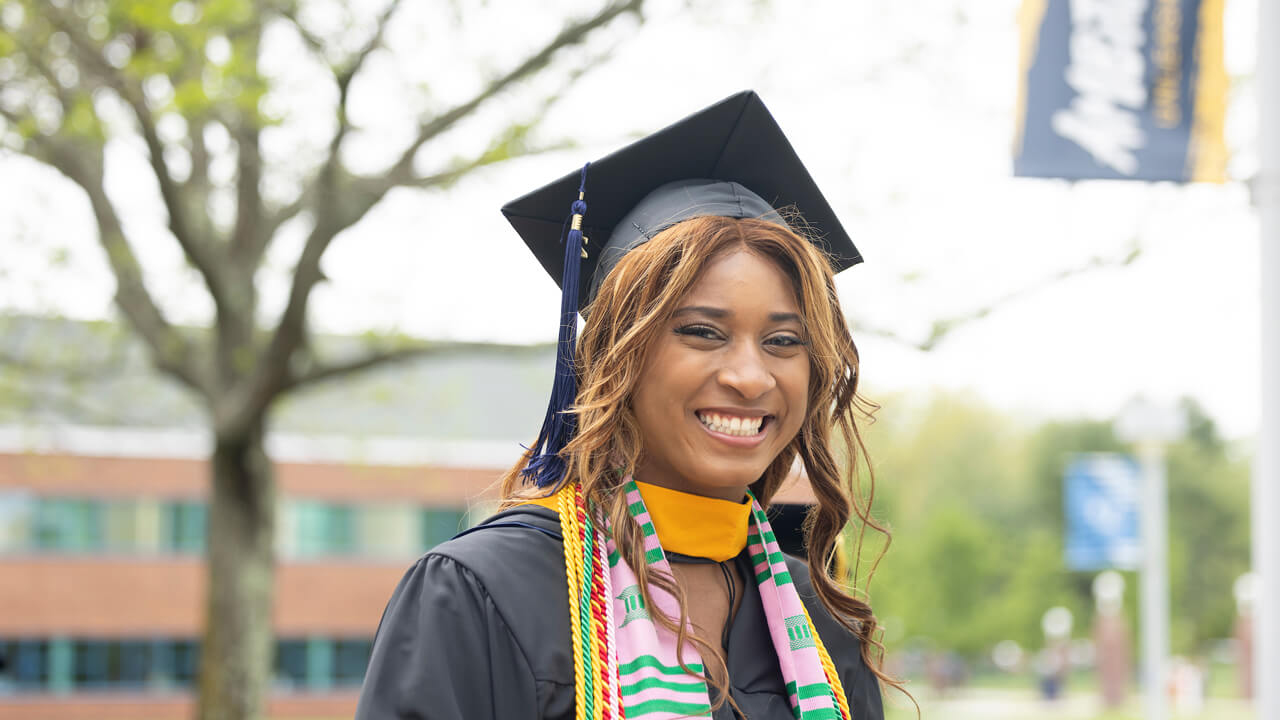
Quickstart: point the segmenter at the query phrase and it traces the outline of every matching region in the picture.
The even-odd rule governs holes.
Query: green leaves
[[[68,134],[82,140],[94,143],[104,143],[106,139],[105,129],[94,107],[91,97],[86,94],[80,94],[74,97],[69,111],[64,115],[63,122],[64,131]]]
[[[904,399],[888,399],[878,421],[866,434],[877,475],[876,516],[890,523],[894,539],[869,588],[874,609],[901,638],[890,640],[891,650],[909,642],[981,657],[998,641],[1010,639],[1032,650],[1044,644],[1039,620],[1049,606],[1064,605],[1075,613],[1077,638],[1088,633],[1094,607],[1089,587],[1093,574],[1067,570],[1063,557],[1062,480],[1066,457],[1075,452],[1125,451],[1106,421],[1062,421],[1033,426],[1016,423],[968,398],[942,394],[913,407]],[[1194,403],[1188,403],[1190,433],[1169,449],[1168,468],[1174,649],[1178,652],[1203,652],[1217,638],[1229,636],[1235,611],[1231,585],[1248,564],[1248,465],[1219,435],[1211,422]],[[1136,590],[1131,582],[1128,606],[1133,611]]]

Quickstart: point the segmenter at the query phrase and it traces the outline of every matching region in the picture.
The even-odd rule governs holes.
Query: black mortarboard
[[[760,217],[777,208],[795,208],[808,226],[796,229],[813,238],[828,255],[836,273],[862,261],[861,256],[802,162],[756,92],[744,90],[590,164],[586,195],[590,210],[583,218],[583,235],[590,240],[582,260],[579,308],[604,278],[596,272],[602,254],[615,261],[621,253],[601,252],[604,248],[631,248],[673,223],[699,216]],[[576,171],[506,204],[501,210],[552,278],[559,284],[563,275],[563,235],[568,205],[577,197],[581,174]],[[680,193],[653,193],[669,183],[691,180],[726,181],[738,185],[737,189],[724,183],[703,183]],[[733,208],[735,189],[740,197],[754,196],[766,204],[745,203],[739,211]],[[632,224],[635,212],[659,223],[638,228]]]
[[[804,225],[793,228],[812,240],[826,253],[836,273],[862,261],[860,254],[765,105],[754,92],[744,90],[505,205],[501,210],[563,292],[557,370],[550,406],[525,475],[543,488],[558,481],[564,469],[558,454],[575,432],[575,417],[568,411],[576,396],[576,375],[572,369],[578,309],[588,302],[608,272],[626,252],[680,221],[702,216],[757,217],[787,225],[776,210],[796,211]]]

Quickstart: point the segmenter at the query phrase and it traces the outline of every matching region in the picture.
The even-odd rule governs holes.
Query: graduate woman
[[[356,718],[522,719],[714,717],[757,720],[882,719],[877,624],[870,607],[831,577],[836,540],[849,521],[870,524],[852,470],[862,446],[854,424],[858,357],[837,301],[832,275],[862,259],[758,96],[744,91],[505,206],[503,212],[563,290],[560,349],[550,410],[536,443],[504,480],[505,510],[423,556],[399,584],[381,619]],[[806,527],[808,563],[780,552],[766,513],[773,497],[799,460],[817,499]],[[579,309],[586,321],[580,338],[575,337]]]

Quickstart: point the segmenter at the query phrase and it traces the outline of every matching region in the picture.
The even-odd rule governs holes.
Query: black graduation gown
[[[574,712],[574,680],[562,545],[557,514],[541,506],[523,505],[497,514],[478,527],[434,548],[409,569],[388,603],[377,632],[355,719],[359,720],[571,720]],[[747,579],[741,603],[728,631],[727,654],[732,697],[750,720],[794,720],[745,550],[736,559],[741,577]],[[788,555],[787,561],[795,586],[839,672],[854,719],[883,720],[879,682],[861,660],[858,640],[828,614],[813,590],[805,562]],[[727,702],[714,715],[716,720],[736,718]]]

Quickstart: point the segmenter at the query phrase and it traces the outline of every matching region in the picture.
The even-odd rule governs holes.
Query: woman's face
[[[790,281],[774,262],[741,249],[713,260],[680,303],[651,348],[632,398],[644,448],[635,476],[642,481],[692,493],[740,501],[747,486],[759,478],[800,429],[807,410],[810,360],[799,308]]]

